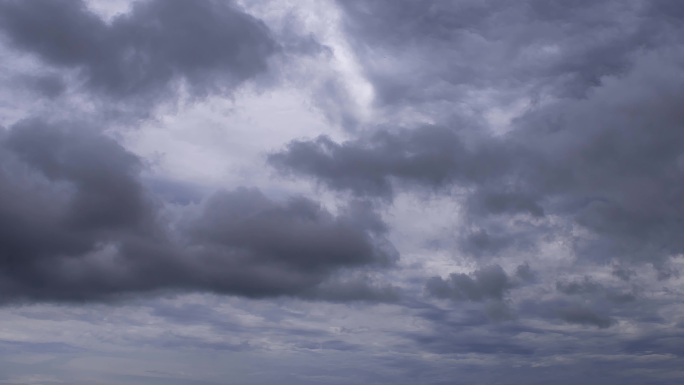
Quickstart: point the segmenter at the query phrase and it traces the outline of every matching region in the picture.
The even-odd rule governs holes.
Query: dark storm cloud
[[[680,49],[647,54],[634,67],[628,75],[609,79],[587,99],[563,102],[530,114],[518,123],[520,130],[513,133],[510,139],[527,143],[528,152],[537,152],[537,169],[529,180],[528,189],[539,192],[558,203],[555,211],[572,218],[575,222],[598,237],[580,242],[578,249],[582,254],[602,259],[618,256],[629,261],[649,260],[661,266],[664,258],[681,253],[684,247],[678,234],[683,230],[681,222],[684,212],[681,204],[684,187],[681,182],[683,137],[681,127],[683,115],[677,107],[684,99],[681,87],[684,81],[680,67],[684,57]]]
[[[29,274],[43,258],[50,255],[81,254],[92,249],[100,236],[104,237],[122,231],[151,232],[152,210],[136,177],[140,167],[140,161],[113,141],[79,128],[54,128],[37,121],[26,121],[16,124],[10,132],[3,132],[2,145],[3,168],[0,177],[2,187],[2,259],[4,273]]]
[[[162,291],[199,291],[259,298],[291,296],[306,300],[394,302],[379,315],[361,315],[350,324],[371,323],[375,329],[338,332],[309,329],[311,322],[330,323],[331,314],[302,314],[274,334],[289,335],[288,344],[321,357],[334,353],[334,364],[303,381],[350,381],[339,371],[354,372],[354,383],[385,382],[385,364],[405,375],[397,383],[501,383],[673,384],[681,382],[682,328],[674,257],[684,254],[684,69],[681,21],[684,9],[677,1],[455,0],[339,0],[346,37],[375,93],[376,116],[395,118],[397,127],[380,126],[360,127],[341,143],[324,136],[311,140],[296,139],[267,159],[282,173],[310,177],[331,190],[345,192],[359,199],[334,211],[304,196],[276,201],[257,189],[241,188],[219,191],[207,199],[196,188],[142,178],[143,162],[116,142],[89,128],[24,120],[0,136],[0,303],[27,301],[95,301]],[[77,86],[64,80],[77,77],[86,91],[105,100],[150,106],[184,83],[194,97],[226,92],[265,71],[270,57],[284,41],[294,53],[320,50],[314,39],[298,47],[298,36],[273,37],[264,25],[229,2],[140,1],[131,11],[106,23],[88,11],[82,1],[0,1],[0,32],[15,49],[30,53],[55,72],[24,81],[45,96],[55,98]],[[453,250],[478,265],[472,273],[429,278],[411,264],[396,272],[403,284],[415,284],[427,294],[411,298],[381,279],[376,269],[391,266],[398,255],[388,240],[390,230],[377,211],[401,192],[445,194],[461,203]],[[264,335],[276,323],[286,325],[295,309],[257,310],[267,323],[230,323],[218,307],[172,302],[168,307],[153,306],[153,315],[181,325],[197,324],[235,339],[225,343],[173,334],[142,341],[150,346],[177,349],[185,347],[243,352],[260,348],[239,335]],[[320,91],[325,112],[348,127],[358,124],[345,101],[348,96],[334,80]],[[478,106],[505,107],[519,99],[529,103],[505,131],[488,125]],[[373,358],[351,371],[344,351],[362,360],[390,334],[402,339],[373,351]],[[162,209],[162,198],[167,205],[186,206],[181,214]],[[343,338],[349,333],[368,333],[368,340]],[[398,318],[382,323],[391,309]],[[414,113],[423,124],[406,123]],[[407,220],[431,221],[428,215]]]
[[[516,2],[466,0],[455,2],[432,0],[418,2],[407,0],[337,1],[346,14],[345,25],[369,79],[373,82],[379,102],[384,105],[444,105],[438,108],[453,109],[453,105],[468,97],[467,91],[473,87],[494,87],[498,90],[517,93],[521,91],[550,92],[561,95],[583,95],[604,76],[624,71],[628,66],[636,49],[655,45],[663,38],[660,17],[643,17],[650,2],[613,0],[600,2],[584,1],[529,0]],[[384,56],[402,59],[385,66]]]
[[[267,28],[262,22],[245,13],[231,1],[208,1],[156,0],[136,2],[130,12],[116,17],[109,24],[90,11],[81,0],[47,0],[29,1],[3,0],[0,4],[0,32],[17,49],[33,54],[46,64],[59,68],[76,70],[90,91],[118,101],[144,103],[165,98],[183,81],[192,96],[204,96],[211,93],[228,91],[242,82],[266,70],[268,58],[277,48]]]
[[[339,1],[349,37],[365,74],[375,90],[375,110],[397,118],[397,127],[372,126],[339,143],[327,137],[294,140],[269,158],[270,163],[285,174],[311,178],[327,188],[389,202],[400,193],[426,191],[451,196],[463,204],[461,225],[455,235],[461,255],[512,261],[533,260],[509,275],[488,259],[473,273],[430,278],[425,291],[441,306],[422,312],[429,330],[406,336],[420,347],[439,354],[526,355],[525,364],[534,361],[546,366],[552,357],[578,356],[574,368],[594,368],[584,354],[605,355],[617,363],[599,383],[616,383],[628,361],[645,370],[634,375],[653,378],[646,369],[660,366],[640,359],[647,354],[680,354],[658,330],[672,328],[680,314],[669,295],[679,289],[664,289],[668,294],[649,295],[640,284],[657,291],[677,282],[651,282],[652,266],[661,280],[678,278],[673,259],[684,254],[684,183],[684,114],[684,58],[682,8],[676,1],[525,1],[512,3],[497,1],[375,1]],[[484,104],[495,110],[523,99],[526,105],[504,131],[481,115],[479,96],[491,94]],[[558,277],[559,269],[608,271],[585,279]],[[571,252],[569,265],[554,266],[554,253]],[[407,125],[406,115],[433,123]],[[562,369],[552,364],[546,374],[555,379]],[[663,363],[666,373],[673,374],[676,363]],[[521,378],[539,371],[521,370]],[[640,337],[627,336],[626,326]],[[541,249],[540,244],[551,245],[551,251]],[[537,378],[523,383],[541,383]]]
[[[305,198],[294,199],[283,205],[270,200],[257,190],[244,189],[216,194],[207,203],[203,214],[192,235],[196,242],[206,245],[216,245],[217,249],[229,248],[253,250],[258,259],[264,259],[270,263],[280,260],[286,260],[298,269],[323,270],[340,264],[361,265],[373,260],[380,260],[382,256],[374,257],[375,250],[367,240],[367,234],[353,222],[351,218],[336,218],[314,202]]]
[[[306,198],[295,198],[283,203],[271,201],[257,190],[239,189],[234,191],[218,193],[208,201],[200,218],[191,225],[189,247],[207,261],[202,268],[204,278],[209,280],[220,291],[231,291],[253,296],[288,294],[301,294],[318,286],[337,269],[390,264],[395,258],[394,250],[384,237],[384,232],[377,229],[378,218],[367,213],[360,217],[356,215],[357,211],[352,208],[335,216],[316,203]],[[365,299],[358,297],[349,299]]]
[[[629,263],[653,262],[661,271],[663,279],[673,275],[666,266],[667,258],[684,252],[681,234],[684,229],[684,187],[682,183],[684,135],[681,126],[684,119],[680,106],[684,101],[684,51],[678,46],[659,47],[649,50],[637,45],[632,48],[634,60],[625,71],[606,77],[582,98],[571,97],[552,100],[532,107],[514,121],[512,131],[502,135],[473,134],[456,123],[450,128],[424,127],[407,130],[379,130],[368,136],[338,144],[325,137],[310,141],[298,140],[291,143],[281,152],[270,156],[271,162],[285,171],[313,177],[333,189],[352,191],[358,195],[373,195],[389,199],[397,188],[411,185],[438,191],[449,186],[459,187],[465,195],[466,217],[474,231],[463,237],[465,250],[477,255],[477,248],[498,253],[513,245],[522,250],[538,235],[549,236],[551,228],[538,225],[549,213],[587,231],[594,236],[576,238],[575,250],[579,255],[604,263],[616,258]],[[522,238],[496,229],[511,229],[518,232],[525,227],[510,226],[510,219],[521,214],[528,216],[529,232]]]
[[[481,301],[489,299],[502,300],[507,291],[511,288],[512,284],[506,272],[498,265],[483,268],[474,272],[470,275],[461,273],[455,274],[451,274],[447,280],[437,277],[433,277],[427,283],[426,288],[429,294],[438,298],[446,298],[456,300]]]
[[[159,203],[140,178],[141,161],[114,141],[90,129],[76,125],[52,124],[32,120],[21,122],[4,132],[0,142],[3,167],[0,171],[0,287],[4,301],[28,299],[49,300],[90,300],[158,290],[196,290],[257,297],[285,295],[341,300],[380,300],[384,289],[363,282],[327,282],[339,270],[388,265],[394,261],[396,252],[385,238],[386,227],[369,205],[357,201],[334,215],[311,200],[301,197],[282,202],[272,201],[256,189],[241,189],[216,193],[204,204],[203,211],[172,226],[165,224]]]
[[[312,176],[331,188],[350,191],[363,196],[380,196],[388,199],[392,197],[394,189],[393,180],[407,181],[436,190],[456,182],[484,182],[503,173],[507,166],[501,162],[506,158],[499,152],[507,149],[498,147],[498,142],[470,144],[454,130],[437,126],[428,126],[421,129],[392,132],[381,130],[368,137],[337,143],[324,135],[312,141],[299,140],[291,142],[284,151],[269,155],[269,162],[282,171]],[[503,201],[499,206],[507,206]]]

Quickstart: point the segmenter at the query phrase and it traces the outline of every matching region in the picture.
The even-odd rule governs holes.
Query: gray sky
[[[452,0],[256,0],[252,1],[116,0],[0,0],[0,337],[0,384],[146,385],[277,384],[560,384],[682,384],[684,377],[684,309],[681,305],[684,259],[684,4],[675,0]]]

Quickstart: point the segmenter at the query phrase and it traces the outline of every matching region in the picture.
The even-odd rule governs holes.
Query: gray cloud
[[[556,283],[557,290],[561,292],[569,295],[584,294],[590,294],[605,290],[605,289],[602,285],[591,280],[585,276],[582,281],[560,281]]]
[[[78,128],[54,128],[37,121],[26,121],[18,124],[2,136],[3,169],[0,178],[2,196],[1,235],[3,287],[7,297],[13,297],[15,290],[49,293],[55,280],[68,279],[69,275],[77,276],[82,273],[77,270],[69,271],[70,255],[85,255],[109,240],[155,237],[154,211],[136,176],[141,166],[138,159],[111,140]],[[56,261],[62,261],[62,277],[53,269]],[[80,279],[97,281],[85,273]],[[97,272],[97,265],[88,266]]]
[[[523,282],[535,282],[538,278],[537,273],[532,269],[528,262],[520,265],[516,268],[515,276]]]
[[[508,276],[499,265],[485,267],[476,271],[471,275],[461,273],[457,274],[451,274],[449,278],[445,280],[439,277],[433,277],[427,282],[426,287],[428,293],[438,298],[447,298],[455,300],[481,301],[489,299],[502,300],[507,291],[511,288],[512,284]]]
[[[375,109],[396,118],[396,127],[372,126],[340,143],[327,137],[294,140],[268,158],[271,164],[285,174],[309,178],[332,190],[398,204],[398,194],[429,191],[462,202],[462,222],[453,230],[460,256],[475,256],[484,268],[472,273],[430,278],[425,289],[432,298],[452,299],[447,309],[431,309],[421,314],[431,327],[428,332],[409,334],[408,338],[427,350],[441,354],[527,355],[526,364],[538,357],[555,374],[561,369],[548,362],[556,354],[564,357],[579,350],[598,355],[671,353],[673,345],[663,343],[655,329],[669,329],[677,318],[668,300],[651,299],[640,284],[659,292],[661,283],[651,283],[651,265],[659,280],[679,279],[673,263],[684,251],[680,238],[682,218],[682,113],[682,74],[681,7],[673,2],[614,1],[596,2],[527,1],[514,4],[484,1],[439,2],[339,1],[345,13],[345,25],[363,68],[376,93]],[[509,107],[522,99],[525,105],[503,131],[483,117],[476,100],[480,92],[496,90],[486,104],[493,109]],[[582,280],[558,278],[559,271],[604,270],[612,265],[614,277],[598,275]],[[516,262],[532,260],[510,276],[493,263]],[[554,258],[567,248],[573,261],[552,268]],[[623,326],[637,327],[640,338],[627,344]],[[432,124],[406,124],[405,116],[415,114]],[[612,383],[621,369],[619,364],[601,383]],[[524,341],[541,339],[530,345],[514,339],[524,334]],[[640,362],[640,368],[657,366]],[[487,308],[487,304],[502,304],[497,308]],[[554,334],[542,326],[551,324]]]
[[[537,94],[551,92],[558,95],[580,96],[601,82],[603,76],[620,73],[627,69],[637,49],[658,45],[663,38],[661,17],[649,17],[649,8],[663,9],[658,3],[635,1],[571,2],[526,0],[513,5],[498,1],[474,1],[444,2],[432,0],[419,2],[382,0],[374,1],[338,1],[346,15],[345,26],[365,66],[367,76],[372,80],[381,104],[419,105],[440,111],[450,108],[474,87],[491,87],[511,93],[506,98],[522,91]],[[400,57],[402,62],[384,66],[382,56]]]
[[[472,354],[495,355],[517,355],[528,356],[533,354],[534,350],[527,346],[518,343],[503,341],[493,336],[470,336],[470,338],[457,338],[445,340],[443,335],[436,335],[432,336],[416,337],[418,343],[426,345],[432,350],[438,353],[444,354],[453,353]]]
[[[607,287],[585,276],[583,280],[557,281],[556,286],[557,290],[567,295],[594,297],[595,300],[597,296],[604,297],[612,302],[621,303],[633,302],[637,298],[633,288],[631,290],[627,290],[611,287]]]
[[[25,86],[38,92],[39,94],[48,98],[56,98],[63,94],[67,86],[63,79],[58,74],[45,74],[47,75],[31,76],[20,79],[17,83],[18,86]]]
[[[0,4],[0,31],[15,48],[34,55],[50,66],[77,71],[87,90],[111,100],[144,104],[165,98],[183,83],[192,96],[200,97],[219,92],[228,92],[234,87],[266,70],[267,60],[277,49],[267,27],[260,21],[242,11],[233,2],[205,1],[194,3],[183,1],[143,1],[134,4],[130,13],[117,16],[109,24],[90,11],[82,1],[34,1],[30,2],[3,0]]]
[[[484,182],[503,173],[507,166],[501,163],[505,158],[497,153],[505,148],[499,148],[497,143],[482,143],[475,149],[455,130],[437,126],[428,126],[417,130],[404,130],[393,132],[381,130],[372,134],[367,138],[361,138],[339,144],[324,136],[311,141],[300,140],[291,142],[284,151],[272,154],[268,157],[271,164],[283,171],[312,176],[333,189],[347,190],[363,196],[379,196],[391,199],[394,189],[393,180],[410,181],[419,185],[437,189],[458,182]]]
[[[130,355],[110,382],[184,382],[219,381],[226,376],[210,373],[216,358],[240,366],[246,383],[497,383],[678,384],[682,382],[681,257],[684,253],[684,138],[682,105],[684,101],[684,6],[676,0],[525,0],[514,2],[487,0],[344,0],[319,19],[318,11],[271,1],[239,2],[145,0],[107,21],[90,12],[84,1],[0,1],[0,39],[11,64],[29,62],[34,66],[2,77],[3,83],[33,91],[38,110],[69,117],[68,105],[80,100],[147,112],[162,101],[174,101],[184,89],[195,102],[209,95],[240,96],[231,92],[283,64],[284,87],[305,85],[299,90],[279,89],[288,98],[309,91],[322,116],[293,120],[308,122],[323,117],[346,131],[346,139],[336,142],[334,132],[311,139],[294,138],[266,159],[283,176],[307,178],[338,194],[323,194],[326,206],[307,196],[273,199],[289,189],[304,191],[310,186],[267,181],[262,189],[230,186],[209,194],[205,187],[148,176],[147,161],[87,124],[25,120],[0,131],[0,304],[33,303],[27,307],[0,306],[0,317],[12,335],[52,339],[50,327],[66,328],[49,343],[1,341],[0,381],[42,381],[15,376],[45,368],[79,384],[85,377],[65,371],[116,361],[96,347],[116,345]],[[354,96],[359,74],[373,89],[374,100],[361,120]],[[236,148],[249,130],[250,116],[237,115],[238,132],[222,131]],[[42,112],[15,110],[4,98],[0,105],[6,123]],[[24,351],[70,358],[69,368],[21,355]],[[148,349],[154,361],[175,360],[150,369],[139,351]],[[452,264],[473,266],[473,272],[447,275]],[[140,298],[148,295],[189,292],[218,294]],[[401,264],[390,239],[400,244],[408,257]],[[310,33],[310,24],[327,23],[320,37]],[[350,303],[355,301],[386,302],[381,307]],[[416,204],[431,198],[423,216]],[[35,302],[73,302],[54,307]],[[111,306],[111,300],[128,300],[124,306]],[[100,362],[70,359],[99,356]]]
[[[354,215],[354,210],[334,216],[313,201],[305,198],[296,198],[284,203],[273,202],[256,190],[239,189],[234,191],[218,193],[208,201],[200,218],[191,225],[189,246],[206,259],[202,269],[204,274],[218,290],[233,291],[255,296],[285,293],[298,293],[315,287],[323,282],[326,277],[336,269],[388,264],[395,259],[394,251],[383,237],[383,232],[376,229],[378,218],[360,218]]]
[[[390,298],[376,293],[375,286],[326,286],[320,294],[316,289],[338,270],[388,265],[396,259],[396,252],[385,238],[385,225],[367,204],[358,202],[334,215],[307,198],[296,197],[284,202],[272,201],[257,190],[244,188],[216,193],[204,204],[201,212],[176,224],[175,230],[163,221],[159,202],[140,179],[141,161],[114,141],[86,127],[49,124],[36,120],[19,122],[2,135],[3,167],[0,179],[2,206],[0,213],[0,268],[4,301],[27,299],[50,300],[92,300],[139,292],[166,290],[197,290],[258,297],[288,295],[321,298],[376,300]]]
[[[600,328],[608,328],[615,322],[608,317],[600,315],[592,310],[582,306],[575,305],[563,308],[559,310],[559,315],[561,319],[569,323],[584,325],[591,325]]]
[[[625,350],[631,353],[643,354],[647,354],[654,351],[675,355],[680,357],[684,356],[684,350],[682,347],[682,343],[684,340],[684,335],[682,335],[681,331],[673,329],[673,330],[657,332],[645,337],[635,338],[625,342],[624,346]]]
[[[419,186],[436,191],[448,191],[447,186],[465,188],[468,220],[475,225],[505,226],[505,221],[513,215],[524,214],[537,219],[551,213],[579,226],[597,236],[577,240],[576,252],[580,255],[603,261],[619,258],[628,262],[648,262],[663,266],[665,260],[684,251],[681,239],[681,183],[682,159],[681,110],[676,107],[682,103],[681,49],[655,51],[642,55],[626,74],[608,78],[585,99],[561,99],[531,110],[516,121],[513,130],[502,136],[472,140],[473,136],[458,129],[427,127],[406,131],[380,131],[367,138],[353,140],[339,144],[322,137],[313,141],[294,141],[282,152],[271,155],[270,160],[278,167],[315,178],[333,189],[348,190],[360,195],[373,195],[389,199],[397,188],[404,186]],[[485,226],[467,247],[508,247],[507,234],[496,237]],[[492,216],[499,216],[500,220],[492,222]]]

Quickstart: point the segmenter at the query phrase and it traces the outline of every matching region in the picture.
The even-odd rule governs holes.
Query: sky
[[[684,5],[677,0],[30,0],[0,0],[0,385],[181,385],[256,384],[529,385],[672,385],[684,383]]]

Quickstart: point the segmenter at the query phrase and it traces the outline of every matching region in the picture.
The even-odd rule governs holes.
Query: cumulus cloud
[[[500,161],[505,159],[503,154],[498,153],[497,143],[483,143],[474,150],[465,139],[460,136],[458,130],[436,126],[428,126],[420,129],[394,132],[381,130],[366,137],[342,143],[337,143],[324,136],[311,141],[301,140],[291,142],[284,151],[271,154],[268,160],[275,166],[283,171],[312,176],[333,189],[347,190],[362,196],[377,196],[389,199],[393,194],[393,180],[409,181],[423,187],[436,189],[459,182],[466,183],[490,179],[502,174],[507,166]]]
[[[504,135],[475,139],[458,128],[422,127],[407,131],[382,131],[367,138],[338,143],[325,138],[292,142],[281,152],[271,155],[270,160],[278,167],[315,178],[331,188],[352,191],[358,195],[391,198],[393,189],[404,184],[436,189],[451,186],[462,187],[469,196],[466,205],[470,218],[476,223],[494,215],[506,217],[522,213],[540,219],[548,214],[560,216],[594,235],[578,241],[577,253],[599,260],[623,259],[629,262],[650,262],[662,265],[665,259],[682,253],[684,249],[677,234],[681,232],[680,184],[682,136],[680,126],[681,72],[682,53],[680,49],[654,51],[640,56],[626,73],[607,77],[583,99],[561,99],[535,108],[518,118],[512,131]]]
[[[0,32],[16,49],[33,55],[49,66],[59,69],[76,71],[85,88],[94,95],[126,103],[147,103],[168,98],[183,84],[192,96],[205,96],[209,94],[230,92],[233,88],[265,71],[268,59],[278,48],[264,22],[247,14],[233,2],[205,1],[191,4],[185,1],[144,1],[133,4],[131,11],[120,15],[108,22],[89,10],[83,1],[42,1],[28,2],[5,0],[0,3]]]
[[[435,352],[461,352],[454,344],[468,345],[471,352],[482,351],[452,334],[474,324],[507,323],[517,331],[502,331],[500,343],[491,345],[490,353],[510,351],[530,352],[511,340],[518,332],[546,338],[546,330],[530,326],[538,323],[595,332],[596,341],[606,332],[620,333],[625,324],[669,325],[658,309],[666,303],[648,297],[665,285],[667,294],[676,292],[677,266],[684,249],[680,241],[682,148],[681,126],[682,52],[678,5],[671,2],[568,2],[528,1],[512,4],[483,1],[439,2],[339,1],[345,13],[345,25],[376,94],[376,109],[393,117],[350,138],[335,140],[326,136],[294,140],[268,157],[271,164],[287,175],[313,180],[328,189],[397,206],[403,193],[450,197],[461,204],[459,225],[452,228],[457,259],[468,258],[478,266],[472,273],[429,278],[425,287],[428,297],[453,300],[424,313],[432,332],[413,337]],[[509,118],[502,118],[503,111],[512,111]],[[496,310],[485,304],[503,304]]]
[[[164,221],[160,203],[142,182],[142,161],[113,140],[90,128],[67,124],[51,124],[36,120],[22,121],[3,133],[2,144],[3,149],[1,230],[3,291],[5,301],[28,299],[51,300],[96,300],[128,293],[162,290],[196,290],[257,297],[288,295],[316,295],[316,288],[339,269],[392,264],[397,254],[385,237],[384,223],[366,206],[353,205],[335,215],[310,199],[298,196],[283,202],[272,201],[258,190],[244,188],[216,193],[204,203],[201,212],[172,226]],[[339,295],[338,299],[381,299],[371,287],[359,288]]]

